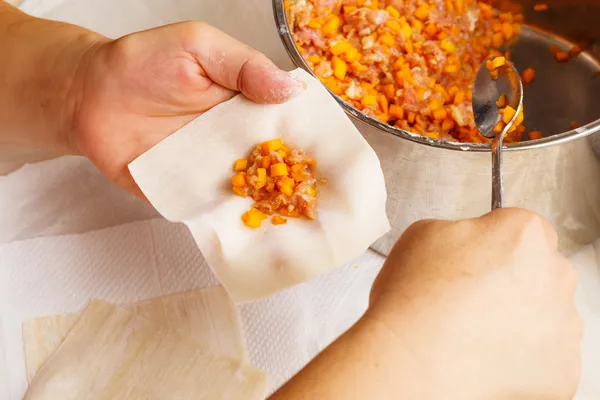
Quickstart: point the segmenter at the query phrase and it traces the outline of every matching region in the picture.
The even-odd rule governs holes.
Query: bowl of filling
[[[557,224],[566,248],[589,241],[600,233],[600,212],[587,203],[582,205],[582,198],[599,200],[600,190],[597,174],[600,169],[593,144],[600,128],[600,65],[597,60],[600,45],[596,40],[599,32],[600,2],[591,0],[543,2],[520,1],[430,0],[272,0],[278,33],[292,61],[321,80],[356,124],[380,157],[388,186],[388,213],[393,226],[392,233],[375,246],[385,253],[402,230],[412,221],[425,217],[462,218],[485,212],[489,206],[490,168],[490,140],[482,136],[475,126],[471,105],[471,91],[475,72],[488,56],[503,56],[516,66],[524,83],[524,123],[506,137],[505,174],[507,203],[538,211]]]

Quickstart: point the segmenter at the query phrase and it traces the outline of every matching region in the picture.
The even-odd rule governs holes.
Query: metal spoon
[[[484,137],[493,138],[492,145],[492,209],[502,208],[503,204],[502,148],[503,144],[503,139],[516,120],[523,107],[523,89],[521,80],[518,72],[512,64],[508,62],[497,70],[499,75],[497,80],[492,79],[491,72],[486,66],[485,60],[477,71],[472,90],[472,105],[476,126]],[[499,108],[496,103],[502,93],[506,96],[506,104],[510,106],[517,111],[500,135],[492,130],[500,120]],[[497,57],[491,57],[487,60],[492,60]]]

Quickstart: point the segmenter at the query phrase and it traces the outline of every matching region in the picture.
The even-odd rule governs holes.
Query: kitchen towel
[[[81,234],[34,238],[0,245],[0,399],[21,399],[27,384],[21,333],[21,321],[34,317],[80,311],[92,297],[116,303],[129,303],[149,298],[218,284],[199,251],[186,227],[160,219],[151,219]],[[271,391],[275,389],[302,367],[324,347],[355,322],[367,307],[369,288],[383,262],[383,257],[369,250],[351,264],[267,299],[244,305],[241,310],[250,363],[268,372]]]

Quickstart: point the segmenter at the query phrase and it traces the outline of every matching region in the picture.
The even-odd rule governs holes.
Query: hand
[[[422,221],[411,226],[396,244],[373,287],[370,308],[366,317],[388,327],[398,341],[397,346],[409,349],[414,369],[431,379],[425,391],[438,390],[444,399],[572,399],[576,390],[580,373],[580,345],[582,334],[582,323],[575,309],[574,299],[577,277],[575,269],[557,250],[557,236],[551,224],[534,213],[518,209],[501,209],[479,218],[457,222],[437,221]]]
[[[289,73],[280,70],[263,55],[212,27],[198,22],[187,22],[162,27],[126,36],[114,41],[106,41],[91,50],[82,64],[79,102],[75,112],[71,143],[113,181],[127,190],[143,198],[143,194],[135,184],[127,168],[128,163],[207,110],[241,92],[252,100],[261,103],[278,103],[286,101],[306,88],[303,83],[290,77]]]

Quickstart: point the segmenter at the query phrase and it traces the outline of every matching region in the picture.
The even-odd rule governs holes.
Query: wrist
[[[99,35],[76,26],[31,17],[17,11],[0,12],[0,46],[9,56],[0,66],[0,72],[4,78],[0,85],[0,142],[8,143],[65,153],[78,154],[78,150],[73,144],[73,121],[83,94],[85,70],[93,54],[107,39]]]
[[[469,348],[458,348],[452,338],[451,321],[444,322],[445,328],[429,322],[444,319],[443,317],[433,315],[424,309],[407,308],[394,310],[369,309],[363,318],[364,322],[359,329],[370,331],[371,341],[379,342],[381,357],[389,362],[396,388],[403,398],[427,400],[444,400],[450,398],[460,400],[477,400],[482,399],[497,400],[505,397],[499,396],[497,391],[489,385],[489,380],[476,378],[478,374],[493,372],[493,366],[484,366],[485,371],[471,368]]]

